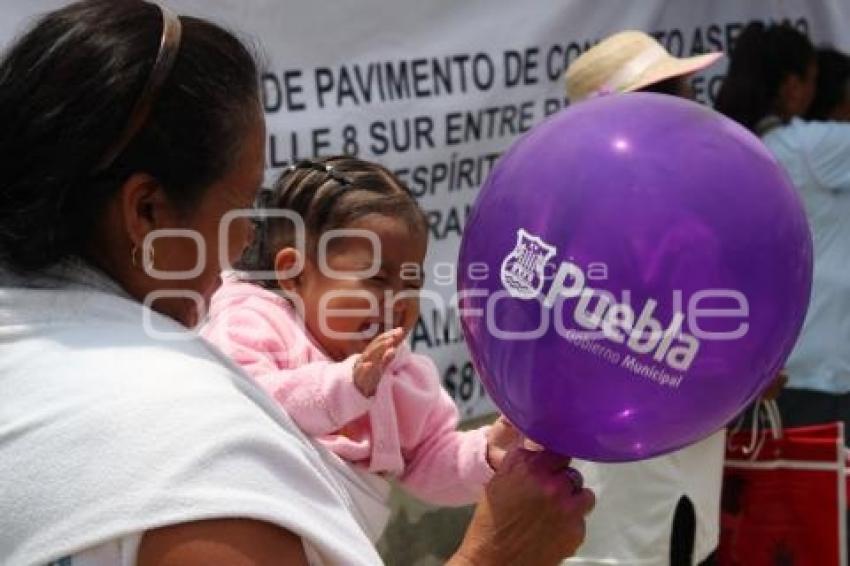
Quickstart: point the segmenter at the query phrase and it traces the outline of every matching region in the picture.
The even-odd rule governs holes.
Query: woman
[[[618,465],[581,462],[577,465],[595,491],[605,494],[600,506],[588,520],[588,539],[569,564],[602,564],[621,565],[644,564],[682,566],[709,562],[719,539],[719,506],[725,432],[721,431],[704,440],[674,453],[644,461]],[[689,80],[694,73],[709,66],[722,57],[722,53],[710,53],[688,58],[674,58],[654,39],[641,31],[623,31],[605,39],[577,59],[566,71],[566,94],[572,103],[579,103],[592,97],[631,92],[653,92],[693,99],[693,92]]]
[[[807,37],[789,26],[752,23],[741,34],[732,53],[729,70],[718,96],[716,108],[738,121],[758,135],[788,173],[804,202],[813,237],[814,257],[812,292],[807,316],[799,339],[787,362],[788,385],[777,398],[784,424],[793,426],[841,421],[850,426],[850,318],[850,185],[850,124],[834,121],[836,107],[818,110],[826,121],[806,121],[802,118],[809,109],[815,95],[818,73],[816,53]],[[836,105],[843,101],[837,96]]]
[[[229,33],[201,19],[182,17],[142,0],[93,0],[75,3],[44,16],[11,47],[0,64],[0,264],[0,484],[4,489],[0,519],[0,563],[97,565],[292,564],[314,563],[371,564],[380,560],[362,530],[359,513],[327,453],[304,438],[290,420],[219,353],[185,330],[199,321],[199,310],[218,284],[218,258],[235,260],[252,235],[247,219],[235,220],[224,235],[218,227],[231,210],[249,207],[263,175],[264,131],[256,67],[245,47]],[[573,551],[583,538],[583,517],[593,505],[593,495],[569,482],[565,458],[513,448],[501,463],[452,563],[554,562]]]

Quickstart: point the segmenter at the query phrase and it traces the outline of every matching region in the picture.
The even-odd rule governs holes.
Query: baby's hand
[[[487,443],[487,460],[493,470],[498,470],[507,453],[511,450],[521,445],[524,449],[532,451],[543,451],[543,447],[527,438],[523,437],[522,433],[504,416],[500,415],[489,428],[486,433]]]
[[[366,397],[370,397],[374,395],[385,370],[396,354],[397,347],[403,338],[404,332],[402,328],[397,328],[378,335],[370,342],[353,367],[353,380],[359,391]]]
[[[500,415],[487,431],[487,461],[494,470],[498,469],[507,452],[522,442],[522,435],[505,416]]]

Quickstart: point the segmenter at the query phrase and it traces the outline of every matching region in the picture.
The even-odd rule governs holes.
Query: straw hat
[[[724,55],[718,51],[693,57],[679,58],[672,56],[654,38],[643,32],[630,30],[615,34],[607,38],[580,56],[570,65],[565,74],[567,96],[571,102],[577,102],[595,94],[635,91],[647,86],[673,77],[691,74],[707,67]]]

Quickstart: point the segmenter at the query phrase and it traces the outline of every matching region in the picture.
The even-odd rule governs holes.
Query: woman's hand
[[[515,446],[504,458],[495,475],[485,489],[485,494],[478,506],[459,550],[448,564],[456,566],[467,565],[486,566],[500,564],[554,565],[574,553],[585,538],[585,517],[594,506],[594,495],[590,490],[577,487],[573,475],[568,470],[569,459],[543,451],[533,451]]]

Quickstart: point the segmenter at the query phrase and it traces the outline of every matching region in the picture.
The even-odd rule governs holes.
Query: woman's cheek
[[[255,231],[253,222],[248,218],[242,217],[233,222],[230,232],[229,241],[230,261],[231,265],[237,261],[242,256],[253,240]]]
[[[217,264],[221,263],[220,270],[226,270],[233,269],[233,265],[239,260],[247,245],[247,239],[239,225],[239,221],[234,221],[225,227],[212,238],[216,245],[212,249],[214,256],[209,259]]]
[[[209,270],[205,272],[200,293],[204,299],[205,305],[208,305],[214,293],[222,285],[221,271],[217,269]]]
[[[207,250],[206,258],[208,263],[217,267],[219,271],[233,269],[233,265],[239,260],[253,239],[253,224],[250,218],[243,217],[229,218],[226,214],[220,216],[218,221],[212,221],[209,225],[205,225],[201,231],[202,236],[206,244]]]

